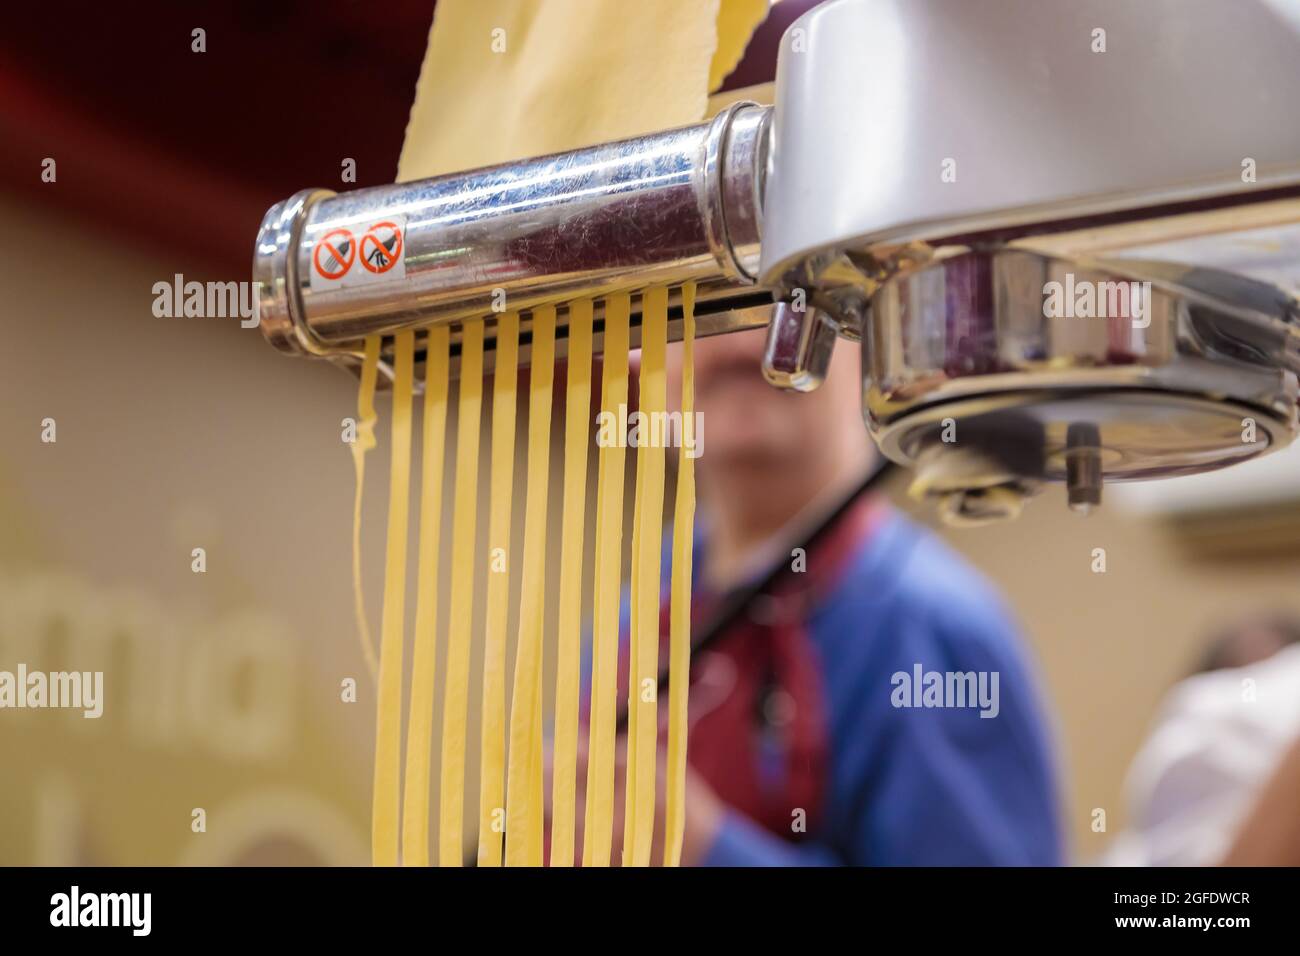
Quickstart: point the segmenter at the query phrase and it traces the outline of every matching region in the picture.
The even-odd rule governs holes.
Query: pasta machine
[[[781,43],[773,107],[737,104],[699,125],[438,178],[350,192],[304,191],[269,210],[258,237],[255,264],[262,332],[282,351],[355,364],[365,336],[446,323],[455,348],[462,322],[485,317],[489,350],[495,311],[523,312],[521,359],[527,362],[529,308],[595,296],[599,342],[601,296],[659,284],[698,283],[697,335],[767,326],[763,374],[778,388],[816,388],[838,335],[861,342],[863,418],[886,457],[915,471],[914,492],[934,498],[950,521],[973,521],[1012,514],[1045,482],[1065,482],[1074,509],[1095,507],[1105,481],[1159,478],[1217,469],[1285,447],[1297,432],[1300,314],[1300,3],[1295,0],[832,0],[795,21]],[[680,337],[680,302],[673,301],[669,335]]]

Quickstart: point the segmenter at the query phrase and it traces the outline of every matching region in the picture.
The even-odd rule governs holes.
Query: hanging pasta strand
[[[582,830],[583,835],[582,866],[609,866],[608,852],[603,860],[592,860],[596,855],[592,850],[593,801],[596,795],[594,781],[597,775],[593,771],[597,733],[597,714],[602,712],[598,704],[601,687],[597,680],[603,674],[601,646],[597,630],[603,620],[601,589],[604,579],[602,554],[608,546],[605,541],[607,524],[604,519],[610,483],[606,477],[610,459],[603,451],[609,439],[598,427],[597,438],[597,489],[595,510],[593,587],[592,591],[590,673],[588,692],[587,763],[582,782],[585,808]],[[601,407],[599,421],[608,421],[603,408],[608,393],[610,332],[610,312],[608,301],[605,306],[604,339],[605,350],[602,356]]]
[[[457,443],[453,499],[452,566],[450,585],[448,634],[443,699],[444,706],[440,766],[439,863],[444,866],[462,866],[465,756],[474,578],[478,466],[482,395],[484,323],[481,319],[465,323],[462,336],[457,418]]]
[[[544,723],[542,665],[543,650],[539,655],[539,661],[535,671],[533,697],[533,725],[535,729],[535,740],[530,743],[530,784],[532,788],[529,799],[529,842],[527,846],[527,865],[539,867],[543,866],[545,815]],[[543,629],[539,622],[539,632]],[[543,561],[545,546],[543,543]]]
[[[503,819],[505,801],[506,681],[506,658],[509,597],[510,541],[516,430],[519,322],[519,313],[504,313],[498,319],[492,408],[489,522],[489,566],[484,644],[481,725],[480,796],[478,832],[478,865],[499,867],[502,861]]]
[[[549,861],[551,866],[573,866],[575,849],[576,779],[581,658],[582,609],[581,605],[588,450],[591,426],[590,422],[593,304],[589,298],[571,303],[568,309],[569,340],[567,362],[564,481],[559,598],[556,692],[553,739],[551,844]]]
[[[506,834],[505,863],[510,866],[538,866],[542,865],[543,809],[541,687],[548,483],[556,311],[552,305],[533,310],[529,394],[527,467],[528,471],[519,617],[511,706],[506,805]]]
[[[639,409],[642,415],[637,457],[644,456],[644,469],[638,482],[633,600],[634,659],[630,660],[629,715],[635,714],[635,727],[629,719],[627,812],[633,820],[631,845],[624,858],[633,866],[649,866],[656,806],[657,746],[658,722],[657,693],[659,649],[659,605],[665,464],[664,427],[666,405],[667,288],[657,287],[647,290],[642,297],[642,341]]]
[[[440,325],[427,333],[423,414],[420,516],[418,547],[417,600],[405,769],[402,832],[402,863],[409,866],[427,866],[429,862],[429,809],[432,732],[434,709],[439,562],[449,365],[449,328]]]
[[[622,847],[620,865],[630,867],[636,837],[634,808],[637,765],[634,759],[639,712],[632,702],[636,685],[635,677],[639,643],[639,601],[641,594],[637,583],[639,579],[642,502],[645,490],[644,483],[645,456],[639,442],[636,447],[632,517],[633,524],[630,554],[629,590],[628,667],[628,693],[626,730],[623,741],[624,753],[624,797]]]
[[[694,381],[693,358],[695,284],[690,282],[682,285],[683,326],[682,335],[681,428],[682,446],[679,453],[673,524],[670,603],[668,732],[665,799],[665,833],[664,866],[680,866],[684,834],[686,757],[688,732],[688,698],[690,675],[692,562],[695,501],[694,460],[687,452],[688,438],[692,448],[699,439],[694,426]]]
[[[390,487],[384,591],[381,629],[372,824],[372,859],[376,866],[394,866],[398,863],[401,759],[401,717],[407,536],[409,500],[414,333],[406,330],[395,335],[394,385]]]
[[[599,443],[595,577],[593,607],[593,633],[589,719],[589,747],[583,839],[583,866],[610,866],[612,849],[614,772],[617,716],[617,682],[625,456],[623,443],[614,436]],[[601,416],[603,421],[619,420],[619,409],[627,404],[630,296],[616,293],[605,300]]]
[[[365,607],[362,573],[361,547],[362,511],[366,453],[377,445],[374,433],[377,417],[374,401],[377,378],[377,369],[382,340],[380,336],[370,336],[365,340],[358,398],[358,415],[355,438],[351,446],[355,475],[352,551],[352,566],[355,616],[364,659],[372,680],[378,679],[378,662]]]

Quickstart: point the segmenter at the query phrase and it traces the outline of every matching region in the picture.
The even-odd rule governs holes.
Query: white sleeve
[[[1300,647],[1292,647],[1259,664],[1192,677],[1174,688],[1163,705],[1154,730],[1131,765],[1126,786],[1129,814],[1128,829],[1116,839],[1103,862],[1120,865],[1212,865],[1222,861],[1245,817],[1285,751],[1300,732]]]

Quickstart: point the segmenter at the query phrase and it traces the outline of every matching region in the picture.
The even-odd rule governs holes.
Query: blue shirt
[[[936,536],[891,510],[851,551],[832,588],[810,611],[804,623],[824,699],[827,756],[822,804],[816,820],[797,841],[767,830],[739,812],[730,811],[703,863],[714,866],[815,865],[1058,865],[1063,859],[1057,796],[1045,722],[1028,662],[1013,622],[989,585]],[[955,694],[962,681],[980,680],[987,693],[996,687],[995,708]],[[704,566],[697,552],[695,569]]]

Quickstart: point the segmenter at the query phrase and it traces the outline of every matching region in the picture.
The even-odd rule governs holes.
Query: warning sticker
[[[317,277],[327,280],[338,280],[346,275],[355,259],[356,251],[356,242],[353,233],[345,228],[337,228],[324,235],[316,244],[313,251],[313,286]]]
[[[361,265],[371,273],[380,274],[390,272],[402,259],[403,233],[394,221],[384,221],[372,225],[361,238]]]
[[[332,229],[316,240],[312,251],[311,288],[315,291],[327,291],[341,287],[405,278],[406,219],[400,215],[363,223],[356,227]]]

